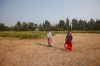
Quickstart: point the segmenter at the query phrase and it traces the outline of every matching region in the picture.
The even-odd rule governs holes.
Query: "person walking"
[[[72,34],[71,29],[69,29],[67,35],[65,39],[65,43],[64,46],[65,50],[70,51],[72,51],[72,41],[73,37]]]
[[[52,41],[52,36],[51,31],[48,30],[47,33],[47,35],[48,47],[52,47],[53,46]]]

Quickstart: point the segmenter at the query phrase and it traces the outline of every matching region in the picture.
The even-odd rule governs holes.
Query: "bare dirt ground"
[[[53,37],[53,41],[54,47],[47,47],[47,40],[45,39],[37,39],[39,40],[33,39],[34,40],[30,39],[24,39],[10,38],[6,38],[0,37],[0,66],[100,66],[100,34],[85,34],[87,33],[83,34],[77,33],[72,35],[74,36],[73,40],[73,51],[71,52],[64,51],[65,36],[67,35],[63,34],[60,34],[56,35]]]

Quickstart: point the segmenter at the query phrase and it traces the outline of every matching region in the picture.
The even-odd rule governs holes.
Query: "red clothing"
[[[48,44],[51,44],[52,42],[52,38],[48,38]]]
[[[71,52],[72,48],[72,42],[70,41],[66,41],[64,46],[65,48],[65,50],[70,50]]]

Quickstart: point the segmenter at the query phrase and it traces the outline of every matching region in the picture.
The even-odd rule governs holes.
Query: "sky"
[[[81,19],[89,21],[90,19],[91,18],[96,19],[94,20],[99,19],[100,19],[100,0],[0,0],[0,23],[3,23],[8,26],[13,26],[18,22],[16,21],[27,22],[33,22],[37,24],[43,23],[46,19],[47,20],[52,24],[55,24],[59,22],[59,20],[63,19],[64,20],[66,21],[67,17],[68,17],[70,21],[74,18],[79,19],[77,20]]]

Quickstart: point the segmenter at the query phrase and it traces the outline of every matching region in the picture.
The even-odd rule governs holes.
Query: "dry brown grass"
[[[63,46],[65,41],[64,40],[66,35],[64,34],[59,34],[53,37],[53,41],[54,47],[50,48],[52,47],[47,47],[47,43],[46,39],[35,40],[34,38],[34,40],[28,39],[24,39],[20,40],[22,39],[10,38],[2,38],[1,36],[0,41],[0,66],[100,66],[100,34],[85,34],[87,33],[83,34],[78,33],[74,34],[72,35],[74,35],[73,44],[73,51],[71,52],[67,52],[63,50],[64,47]]]

